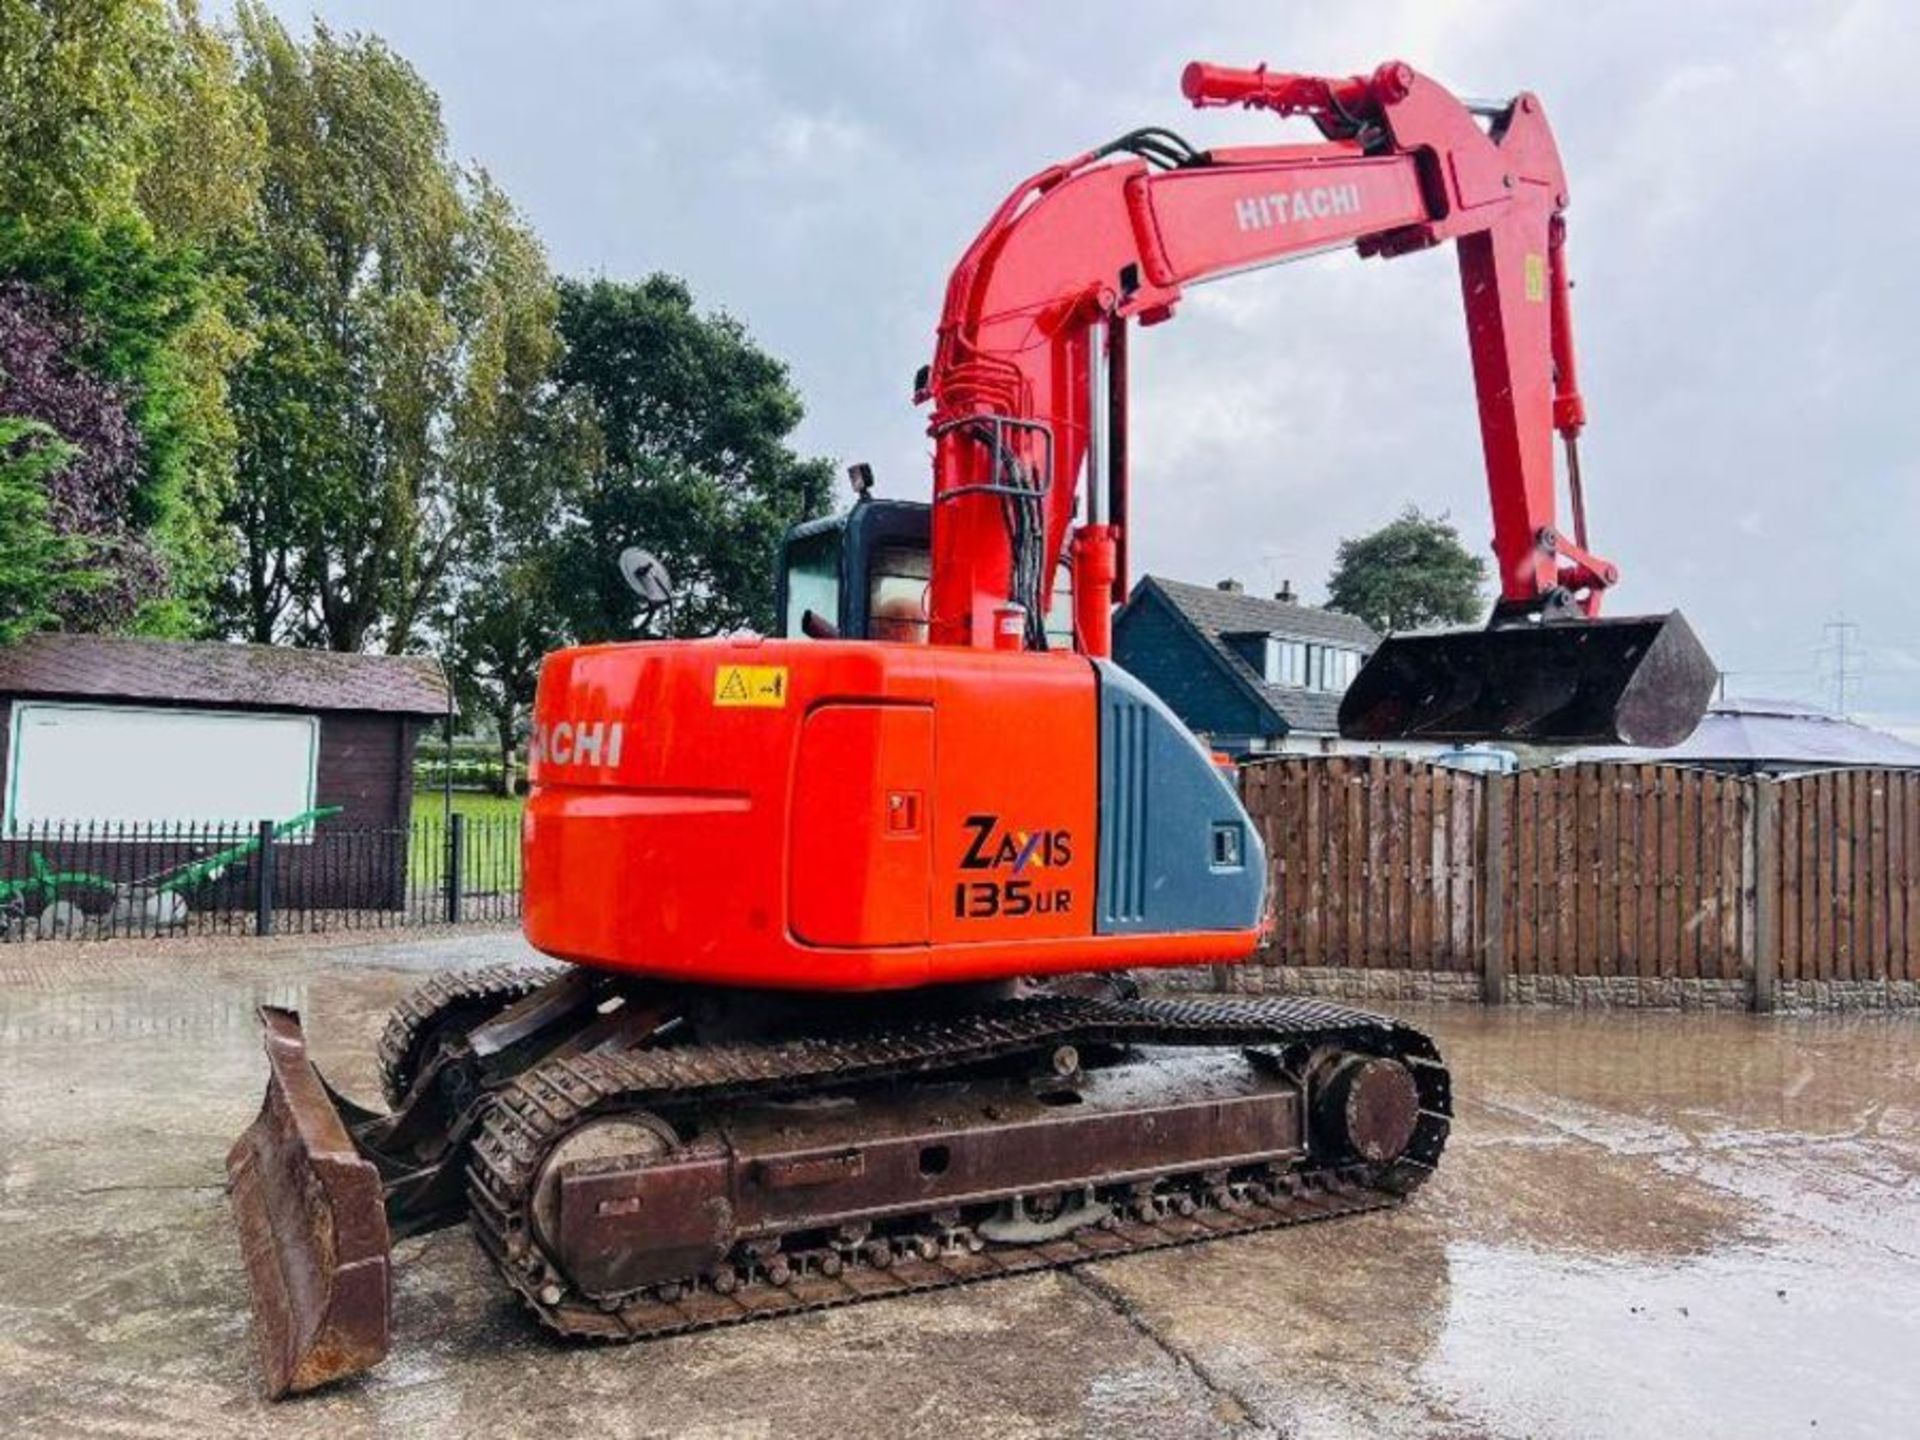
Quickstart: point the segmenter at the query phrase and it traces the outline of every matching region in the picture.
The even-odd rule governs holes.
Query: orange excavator
[[[566,649],[547,658],[536,701],[524,835],[524,927],[531,944],[565,965],[443,974],[398,1006],[380,1044],[387,1112],[365,1111],[331,1090],[309,1060],[298,1016],[264,1009],[270,1077],[262,1113],[228,1157],[267,1390],[278,1396],[369,1367],[389,1348],[391,1240],[465,1219],[509,1286],[555,1332],[616,1341],[675,1333],[1288,1225],[1397,1203],[1431,1174],[1449,1132],[1449,1075],[1430,1040],[1404,1023],[1306,998],[1231,999],[1142,988],[1125,972],[1245,961],[1270,920],[1264,846],[1227,776],[1159,699],[1109,659],[1112,611],[1127,589],[1129,328],[1170,318],[1189,286],[1333,246],[1383,260],[1450,241],[1457,245],[1492,505],[1500,597],[1485,630],[1388,637],[1343,697],[1340,726],[1353,738],[1671,744],[1704,712],[1715,671],[1682,618],[1600,619],[1617,568],[1588,548],[1576,444],[1585,418],[1574,372],[1561,162],[1537,98],[1466,104],[1405,63],[1328,79],[1194,64],[1182,79],[1189,100],[1307,118],[1318,140],[1200,151],[1165,129],[1142,129],[1034,175],[1009,194],[952,273],[932,364],[917,379],[935,448],[931,504],[872,499],[788,534],[778,586],[782,633]],[[1563,442],[1571,535],[1557,521],[1556,435]]]

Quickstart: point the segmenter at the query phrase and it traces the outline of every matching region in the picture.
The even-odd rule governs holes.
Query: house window
[[[1333,693],[1343,693],[1357,672],[1357,653],[1351,650],[1328,648],[1326,652],[1324,683],[1322,688]]]
[[[1301,679],[1287,683],[1301,684],[1307,688],[1325,693],[1343,693],[1357,675],[1362,657],[1357,650],[1321,645],[1298,647],[1304,650]]]
[[[1308,647],[1301,643],[1268,636],[1265,642],[1263,678],[1269,683],[1293,687],[1304,685]]]
[[[1264,638],[1262,677],[1269,684],[1341,694],[1357,676],[1363,657],[1358,650],[1294,641],[1270,635]]]
[[[287,820],[313,807],[320,726],[316,716],[31,702],[14,705],[5,822],[9,833],[43,825],[128,824],[250,824],[262,819]]]

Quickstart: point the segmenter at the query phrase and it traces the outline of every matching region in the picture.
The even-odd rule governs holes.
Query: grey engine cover
[[[1099,758],[1100,793],[1096,930],[1101,934],[1160,933],[1249,929],[1258,923],[1266,891],[1265,848],[1232,786],[1206,750],[1153,692],[1110,661],[1095,661],[1100,693]]]

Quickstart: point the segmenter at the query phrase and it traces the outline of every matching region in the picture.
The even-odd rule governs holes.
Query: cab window
[[[809,609],[832,626],[839,622],[840,554],[844,530],[837,526],[818,533],[791,541],[786,550],[787,569],[786,610],[783,620],[783,635],[796,638],[805,634],[801,619]]]
[[[875,550],[869,576],[867,638],[898,643],[925,644],[928,638],[927,591],[930,574],[930,558],[926,549],[906,546],[881,546]]]

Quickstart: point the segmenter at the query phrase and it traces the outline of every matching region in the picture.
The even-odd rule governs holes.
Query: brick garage
[[[448,690],[439,662],[430,658],[366,655],[211,642],[170,642],[118,637],[41,635],[0,651],[0,831],[0,865],[15,873],[22,830],[115,817],[68,814],[87,794],[86,766],[63,762],[49,743],[41,774],[23,773],[35,763],[21,741],[23,719],[69,724],[69,753],[84,754],[77,730],[95,727],[103,760],[123,766],[150,744],[155,760],[144,776],[156,788],[118,822],[141,830],[179,822],[233,825],[289,818],[305,806],[341,808],[325,829],[395,832],[391,859],[359,872],[307,873],[310,847],[292,843],[277,847],[276,871],[307,887],[314,904],[400,904],[405,874],[405,830],[411,818],[413,752],[421,734],[447,712]],[[257,794],[232,771],[261,736],[308,746],[308,775],[291,774],[285,764],[257,792],[259,813],[245,813]],[[120,880],[148,873],[168,858],[95,841],[88,858],[92,869]],[[195,794],[221,792],[227,792],[217,815],[191,813]],[[229,756],[221,750],[225,731],[245,742]],[[124,792],[112,791],[99,807],[110,809]],[[283,724],[248,724],[250,717]]]

